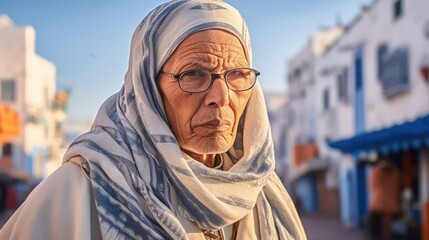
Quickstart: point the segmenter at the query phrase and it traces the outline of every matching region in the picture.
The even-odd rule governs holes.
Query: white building
[[[0,101],[7,105],[12,106],[21,118],[21,136],[12,142],[13,148],[13,156],[15,167],[28,171],[33,175],[37,177],[45,177],[48,173],[46,166],[52,154],[52,148],[56,146],[55,138],[57,122],[53,113],[54,109],[54,100],[56,89],[56,69],[54,64],[36,54],[35,45],[35,31],[31,26],[19,27],[15,26],[7,15],[0,15]]]
[[[316,211],[318,206],[325,212],[332,215],[337,215],[338,204],[333,201],[326,202],[326,205],[317,201],[318,195],[325,196],[331,196],[338,203],[337,191],[332,191],[326,187],[329,179],[330,166],[328,157],[320,154],[317,144],[317,124],[320,117],[316,109],[320,99],[317,98],[317,82],[315,65],[317,60],[325,51],[331,47],[334,42],[342,33],[342,26],[336,26],[330,28],[324,29],[310,37],[306,46],[288,61],[288,90],[290,99],[287,107],[291,120],[291,125],[287,134],[287,145],[288,161],[290,165],[288,176],[289,182],[293,182],[292,192],[296,195],[295,197],[302,199],[301,203],[304,211],[311,212]],[[318,171],[323,171],[318,178],[314,173]]]
[[[288,91],[290,95],[290,107],[296,117],[293,126],[294,132],[289,135],[292,140],[290,146],[292,149],[295,142],[304,144],[314,142],[316,135],[316,126],[317,116],[315,115],[316,109],[316,103],[319,99],[315,98],[316,84],[316,78],[315,65],[316,61],[323,52],[330,47],[342,32],[342,27],[338,26],[323,30],[311,36],[306,46],[288,61]]]
[[[315,62],[322,53],[331,46],[334,41],[342,34],[342,26],[337,26],[331,28],[322,30],[310,37],[306,46],[288,61],[288,84],[291,106],[296,114],[297,120],[294,125],[294,129],[297,131],[294,137],[296,142],[306,143],[314,140],[316,132],[315,125],[316,116],[314,115],[315,111],[315,104],[316,98],[314,97],[316,80],[314,66]]]
[[[382,156],[386,157],[396,164],[405,175],[412,174],[412,185],[414,198],[412,206],[424,216],[428,216],[429,210],[429,161],[428,157],[429,135],[425,133],[425,128],[415,129],[429,113],[429,79],[422,73],[424,68],[428,69],[429,49],[429,1],[425,0],[406,1],[400,0],[380,0],[372,2],[371,6],[363,8],[361,13],[347,27],[344,33],[326,54],[319,58],[316,65],[318,84],[316,94],[318,101],[317,110],[319,119],[318,134],[318,143],[321,152],[325,152],[341,163],[340,179],[341,187],[342,218],[345,223],[358,227],[362,226],[362,220],[368,212],[369,193],[367,187],[367,176],[371,170],[371,165],[359,165],[368,161],[375,161]],[[347,154],[342,154],[338,151],[326,147],[327,140],[337,140],[331,145]],[[423,221],[425,228],[429,229],[429,218]]]

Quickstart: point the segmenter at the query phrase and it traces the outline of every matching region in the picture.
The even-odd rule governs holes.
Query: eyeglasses
[[[189,70],[178,74],[170,73],[161,70],[160,72],[169,76],[177,79],[180,88],[184,91],[190,93],[200,93],[208,90],[211,86],[214,80],[222,77],[225,81],[228,88],[232,90],[237,92],[250,90],[254,85],[258,76],[260,75],[260,72],[254,69],[250,68],[235,68],[237,69],[232,69],[223,73],[211,73],[210,71],[197,69],[198,70]]]

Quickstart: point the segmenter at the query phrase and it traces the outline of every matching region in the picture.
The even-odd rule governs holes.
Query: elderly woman
[[[300,220],[288,195],[275,173],[273,147],[267,115],[261,89],[256,79],[260,72],[252,68],[252,54],[247,27],[238,11],[222,1],[187,0],[168,2],[154,9],[140,24],[133,35],[129,67],[122,89],[102,105],[91,130],[74,141],[65,155],[63,166],[38,186],[0,232],[0,239],[229,239],[306,239]]]

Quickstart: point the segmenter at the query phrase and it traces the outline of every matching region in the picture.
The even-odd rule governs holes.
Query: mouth
[[[216,119],[217,120],[212,120],[198,125],[196,128],[203,128],[215,131],[220,131],[218,132],[225,131],[231,128],[232,124],[230,121],[226,120]]]

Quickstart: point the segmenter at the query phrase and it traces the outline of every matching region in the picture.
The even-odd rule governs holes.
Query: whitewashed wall
[[[3,15],[0,19],[0,64],[0,80],[14,79],[16,82],[16,101],[9,103],[20,115],[22,123],[21,127],[22,131],[22,136],[13,140],[14,150],[14,156],[15,165],[19,168],[27,169],[29,165],[27,161],[27,157],[32,155],[37,159],[42,159],[48,157],[49,147],[53,144],[54,130],[54,120],[51,108],[55,93],[56,79],[56,69],[54,64],[37,55],[35,50],[35,31],[31,26],[21,27],[15,26],[9,18]],[[37,176],[45,176],[44,161],[36,163],[33,163],[34,169],[33,173]]]

